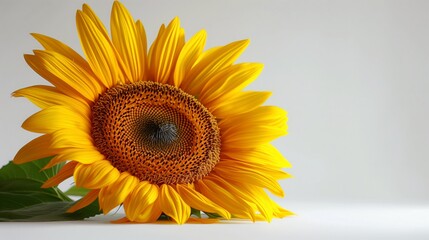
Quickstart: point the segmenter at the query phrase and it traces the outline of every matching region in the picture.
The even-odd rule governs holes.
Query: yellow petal
[[[216,179],[219,182],[230,192],[236,196],[248,202],[253,206],[254,212],[257,212],[257,218],[259,214],[259,220],[264,220],[270,222],[274,215],[274,210],[272,206],[272,201],[262,188],[246,184],[241,183],[233,183],[230,181],[226,181],[222,179],[217,176]]]
[[[177,60],[181,51],[181,50],[185,44],[185,32],[183,28],[180,28],[179,30],[179,34],[178,41],[176,46],[176,50],[173,57],[173,65],[170,72],[170,76],[167,79],[166,85],[167,84],[175,86],[174,85],[174,77],[175,69],[177,64]]]
[[[217,213],[223,217],[227,219],[231,219],[231,214],[227,211],[213,202],[209,199],[197,191],[192,188],[185,185],[177,185],[177,188],[178,192],[183,200],[189,205],[193,208],[196,209],[206,212],[213,213]]]
[[[233,65],[219,72],[207,81],[206,85],[203,87],[199,96],[199,100],[204,103],[208,103],[222,96],[225,98],[234,94],[242,90],[243,89],[257,78],[261,72],[263,68],[263,64],[257,63],[243,63],[239,64]]]
[[[41,34],[33,33],[31,35],[47,50],[51,51],[56,52],[66,57],[74,62],[83,68],[88,72],[92,72],[89,65],[83,57],[82,57],[76,52],[71,48],[65,44],[55,39]]]
[[[53,156],[59,152],[59,150],[51,148],[52,135],[50,134],[46,134],[32,140],[25,145],[18,151],[13,160],[14,164],[20,164],[35,160],[36,160],[47,157]]]
[[[183,47],[177,60],[176,67],[174,73],[174,86],[179,87],[184,80],[193,65],[201,54],[204,48],[206,40],[206,34],[205,30],[201,30],[190,39]]]
[[[147,81],[148,79],[149,72],[148,68],[147,42],[146,33],[143,25],[140,20],[138,20],[135,25],[136,25],[137,37],[137,45],[138,43],[143,51],[142,53],[143,55],[144,61],[141,67],[142,67],[141,76],[138,78],[141,79],[143,81]]]
[[[260,106],[271,96],[271,92],[248,91],[246,92],[241,92],[234,95],[234,97],[226,98],[221,97],[217,99],[212,103],[207,106],[214,116],[218,118],[223,119],[231,116],[248,112],[253,110]]]
[[[226,149],[235,148],[251,148],[259,146],[259,145],[268,143],[279,137],[287,134],[287,131],[284,129],[268,126],[254,126],[253,128],[241,129],[237,130],[233,132],[229,132],[226,134],[221,134],[222,144]]]
[[[280,168],[278,167],[272,166],[268,163],[264,165],[264,164],[242,161],[226,158],[222,158],[222,162],[221,160],[216,167],[217,168],[221,168],[224,166],[228,168],[234,168],[238,170],[239,171],[245,171],[243,172],[250,171],[260,173],[260,174],[269,176],[277,180],[289,178],[293,177],[292,176],[292,175],[285,172]]]
[[[95,28],[99,31],[96,31],[101,34],[104,38],[111,46],[115,54],[119,68],[121,69],[125,76],[126,76],[124,80],[120,79],[116,82],[128,81],[132,78],[128,70],[125,66],[119,54],[113,46],[109,38],[109,34],[101,20],[100,20],[90,6],[86,4],[83,4],[82,11],[88,18],[91,21],[92,25],[91,27]]]
[[[114,45],[118,51],[125,65],[128,69],[130,73],[132,78],[132,82],[140,81],[143,74],[145,62],[145,55],[144,50],[139,38],[135,23],[132,17],[122,3],[115,1],[113,5],[111,16],[111,23],[112,41]]]
[[[274,215],[274,210],[272,206],[272,201],[265,192],[261,188],[246,184],[243,182],[235,182],[235,183],[225,180],[223,177],[213,174],[207,178],[220,185],[227,191],[238,198],[243,200],[248,203],[251,208],[253,213],[259,212],[252,220],[257,220],[258,215],[261,215],[259,219],[270,221]]]
[[[160,200],[160,206],[163,212],[170,217],[179,224],[182,224],[186,222],[190,216],[191,213],[191,209],[189,205],[185,203],[178,193],[177,193],[175,189],[168,184],[161,185],[160,197],[159,202]]]
[[[227,190],[222,186],[218,183],[214,181],[214,179],[209,176],[195,183],[196,189],[209,199],[225,209],[233,215],[241,218],[254,220],[255,216],[254,211],[251,205],[243,199],[240,198]]]
[[[88,71],[83,67],[75,62],[75,61],[53,51],[45,51],[35,50],[34,53],[44,59],[52,65],[54,71],[50,71],[64,81],[67,81],[69,85],[74,87],[78,91],[92,101],[96,99],[101,92],[105,89],[102,81],[95,76],[92,71]]]
[[[159,193],[159,187],[150,183],[146,181],[139,182],[137,185],[124,201],[124,207],[126,214],[127,218],[131,221],[142,222],[148,222],[155,221],[160,215],[162,211],[157,205],[157,201]]]
[[[94,26],[98,31],[101,35],[102,34],[107,40],[109,37],[108,33],[104,25],[89,5],[85,4],[83,4],[82,8],[82,12],[88,17]]]
[[[244,40],[240,41],[234,42],[225,46],[216,48],[213,50],[209,50],[201,55],[200,57],[192,68],[187,77],[186,84],[182,86],[186,92],[190,93],[191,95],[198,96],[207,81],[217,74],[220,71],[232,65],[232,64],[241,54],[249,44],[249,40]]]
[[[280,136],[287,134],[287,129],[286,120],[287,122],[286,112],[280,108],[269,106],[263,106],[242,114],[227,117],[219,121],[219,126],[222,131],[222,138],[224,141],[226,148],[233,147],[234,144],[230,144],[231,142],[243,145],[249,144],[245,139],[248,139],[251,143],[246,148],[256,147],[260,144],[267,143]],[[239,143],[240,139],[244,142]]]
[[[156,49],[159,47],[156,47],[160,44],[161,38],[164,33],[166,29],[165,25],[163,24],[162,24],[159,29],[157,36],[150,47],[148,54],[148,65],[149,69],[150,69],[152,60],[153,61],[155,61],[154,58],[156,55]],[[148,77],[150,81],[155,81],[153,74],[152,76],[152,71],[151,69],[148,74]]]
[[[278,204],[271,200],[271,205],[273,209],[274,212],[274,216],[278,218],[282,218],[284,217],[296,215],[294,213],[279,206]]]
[[[241,192],[242,190],[243,196],[246,196],[248,200],[253,202],[256,206],[257,209],[266,221],[270,222],[274,216],[274,210],[271,203],[272,201],[264,190],[258,187],[244,185],[244,186],[240,187]]]
[[[104,214],[106,214],[114,208],[123,203],[126,198],[134,189],[139,182],[137,178],[131,175],[127,172],[122,172],[119,177],[117,181],[101,189],[99,195],[99,199],[100,207],[103,211]]]
[[[228,158],[247,163],[256,164],[266,167],[271,166],[274,168],[290,168],[291,165],[283,156],[273,145],[269,144],[264,144],[252,149],[245,148],[247,149],[223,149],[221,156],[222,159]]]
[[[282,129],[286,127],[287,117],[286,111],[281,108],[273,106],[261,106],[251,111],[241,114],[232,116],[221,120],[218,124],[224,134],[230,131],[234,131],[238,129],[252,128],[255,126],[270,126],[277,127]]]
[[[63,181],[68,178],[72,176],[73,176],[74,171],[77,164],[77,162],[69,162],[63,166],[57,174],[46,181],[41,187],[44,188],[48,188],[56,186]]]
[[[91,189],[99,189],[112,183],[116,181],[120,176],[120,172],[116,168],[112,166],[110,162],[106,160],[102,160],[91,164],[81,164],[79,163],[75,170],[74,175],[76,186]]]
[[[32,86],[20,89],[12,93],[12,96],[17,97],[24,97],[30,100],[34,104],[42,109],[50,107],[56,105],[60,105],[67,106],[75,110],[85,116],[89,116],[90,112],[89,105],[76,100],[68,95],[62,93],[54,87],[41,85],[35,85],[37,86]]]
[[[99,23],[93,21],[89,15],[81,11],[77,11],[76,17],[77,27],[82,47],[92,69],[101,81],[102,80],[106,87],[112,87],[118,83],[125,82],[128,78],[125,77],[120,65],[121,59],[117,59],[117,53],[109,39],[105,34],[104,31],[100,31]]]
[[[76,128],[85,131],[90,132],[91,126],[90,121],[88,118],[76,113],[75,111],[67,107],[59,105],[46,108],[34,114],[25,120],[22,125],[23,128],[29,131],[40,133],[50,133],[63,128],[75,129]]]
[[[140,20],[137,20],[135,24],[136,25],[137,35],[137,40],[138,42],[141,46],[143,50],[143,54],[146,56],[147,56],[147,41],[146,32],[144,26]],[[147,63],[146,66],[147,68]]]
[[[104,160],[105,158],[98,150],[92,149],[75,149],[71,148],[73,149],[62,149],[59,154],[54,157],[43,169],[47,169],[65,161],[71,160],[84,164],[90,164],[95,162],[98,161]]]
[[[174,72],[175,64],[177,60],[179,54],[182,47],[183,39],[182,41],[183,36],[181,33],[180,22],[178,18],[174,18],[171,22],[166,29],[161,31],[156,40],[152,46],[150,53],[150,71],[154,81],[162,83],[167,83],[170,77]]]
[[[96,200],[98,196],[99,190],[97,189],[91,191],[77,202],[77,203],[67,210],[68,213],[72,213],[87,206]]]
[[[187,222],[187,223],[194,224],[208,224],[219,223],[220,221],[219,219],[215,218],[196,218],[190,217]]]
[[[35,85],[37,86],[32,86],[20,89],[12,93],[12,97],[24,97],[30,100],[34,104],[40,108],[46,108],[55,105],[64,104],[69,102],[66,100],[70,99],[74,102],[74,99],[67,96],[56,89],[55,87],[51,86],[39,85]]]
[[[46,69],[45,63],[46,61],[42,58],[39,56],[26,54],[25,53],[24,58],[27,63],[35,72],[55,86],[60,92],[86,104],[88,103],[87,99],[83,98],[81,93],[80,93],[75,89],[71,86],[70,86],[65,82]]]
[[[280,185],[273,176],[268,175],[264,172],[260,172],[254,169],[247,168],[239,165],[233,166],[229,164],[223,164],[219,163],[214,170],[216,174],[225,179],[227,179],[241,183],[245,183],[250,184],[261,187],[267,188],[271,192],[277,196],[284,197],[284,193]]]
[[[40,69],[49,73],[52,79],[46,79],[53,84],[61,91],[66,94],[71,91],[75,94],[84,98],[90,101],[94,101],[98,94],[102,92],[102,89],[98,81],[94,78],[82,68],[71,60],[55,52],[35,50],[35,55],[39,60],[40,62],[35,63],[38,67]]]
[[[123,224],[132,222],[126,217],[124,217],[122,218],[110,221],[111,223],[118,224]]]
[[[159,200],[158,198],[155,202],[147,207],[144,214],[139,215],[135,222],[145,223],[152,222],[156,222],[162,213],[159,202]]]
[[[88,132],[80,130],[81,129],[61,129],[52,133],[52,137],[51,144],[52,147],[57,149],[66,148],[77,148],[86,149],[88,148],[93,149],[94,147],[91,136],[90,136]]]

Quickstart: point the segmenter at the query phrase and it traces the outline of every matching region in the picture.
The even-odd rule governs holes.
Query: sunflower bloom
[[[88,5],[77,11],[76,18],[77,28],[85,58],[58,40],[39,34],[32,34],[45,50],[35,50],[33,54],[25,55],[25,59],[31,68],[52,84],[32,86],[15,91],[13,96],[26,98],[42,109],[25,120],[22,127],[29,131],[43,134],[21,147],[14,159],[14,163],[23,163],[46,157],[54,156],[46,168],[65,163],[57,175],[45,182],[44,187],[52,187],[70,177],[74,178],[76,186],[90,189],[89,193],[68,211],[75,211],[97,200],[104,214],[123,204],[126,217],[118,221],[153,222],[163,215],[180,224],[190,221],[191,209],[216,214],[225,219],[235,218],[270,221],[275,217],[281,218],[292,214],[272,201],[266,191],[283,198],[284,193],[277,180],[290,177],[282,169],[291,165],[270,142],[287,133],[286,112],[279,107],[262,105],[270,96],[271,92],[244,91],[245,87],[257,78],[263,67],[260,63],[234,63],[250,42],[244,40],[205,50],[206,32],[202,30],[186,41],[178,18],[173,19],[167,26],[162,25],[153,44],[148,49],[144,26],[135,20],[120,2],[114,2],[110,19],[111,38],[104,26]]]

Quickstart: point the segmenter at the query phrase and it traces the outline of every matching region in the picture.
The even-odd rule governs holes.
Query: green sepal
[[[84,196],[88,193],[90,192],[90,190],[85,188],[74,186],[70,187],[65,193],[66,195],[71,196],[79,196],[83,197]]]

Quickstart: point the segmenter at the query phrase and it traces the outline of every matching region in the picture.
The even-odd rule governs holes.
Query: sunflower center
[[[216,120],[210,112],[198,101],[192,96],[173,86],[147,81],[116,86],[101,94],[92,107],[92,137],[97,148],[121,173],[126,171],[143,181],[148,181],[154,184],[165,184],[190,183],[203,178],[211,171],[219,160],[220,150],[220,135]]]
[[[176,125],[172,123],[164,122],[157,123],[156,121],[152,120],[145,123],[142,129],[142,135],[147,137],[148,138],[148,142],[151,143],[155,144],[159,146],[168,145],[174,142],[178,138],[178,134]]]

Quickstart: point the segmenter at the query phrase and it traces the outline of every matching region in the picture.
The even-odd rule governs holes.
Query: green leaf
[[[51,158],[46,158],[19,165],[17,165],[11,162],[0,169],[0,221],[47,221],[70,220],[79,220],[99,214],[98,200],[88,206],[74,213],[66,213],[66,210],[76,203],[60,190],[56,187],[45,189],[41,187],[44,182],[58,173],[61,166],[57,166],[43,171],[40,170],[48,163]]]
[[[0,222],[9,221],[16,221],[14,222],[23,221],[27,222],[32,221],[62,221],[79,220],[90,217],[94,216],[100,213],[98,203],[98,201],[94,201],[93,203],[88,206],[73,213],[66,213],[67,209],[68,209],[75,203],[73,202],[55,201],[57,202],[45,202],[17,209],[11,210],[6,210],[0,211]]]
[[[161,214],[157,220],[168,220],[171,218],[164,213],[161,213]]]
[[[33,161],[23,164],[15,164],[11,161],[0,169],[0,180],[17,179],[31,179],[39,182],[43,184],[45,181],[57,174],[59,170],[63,166],[55,166],[49,169],[42,171],[41,170],[53,157],[49,157],[45,158],[39,160]]]
[[[196,217],[201,218],[201,211],[197,209],[191,208],[191,215],[195,215]]]
[[[66,195],[71,196],[84,196],[91,191],[89,189],[73,186],[72,187],[68,189],[65,193]]]
[[[214,213],[203,212],[210,218],[220,218],[222,217],[218,214]]]
[[[14,180],[0,180],[0,210],[9,210],[16,209],[45,202],[64,201],[70,202],[72,200],[62,193],[59,189],[55,188],[42,189],[40,183],[30,179],[16,179]]]

